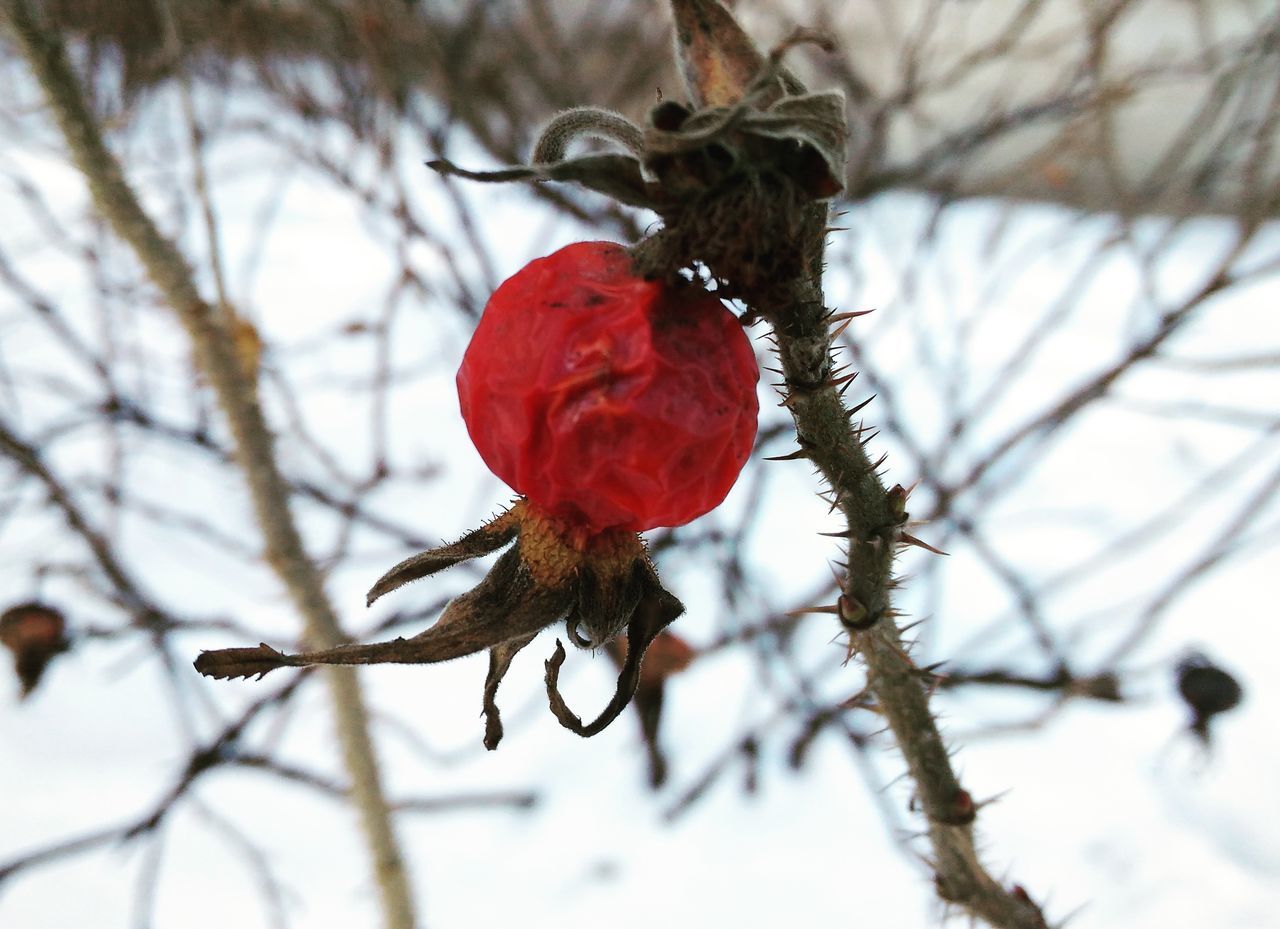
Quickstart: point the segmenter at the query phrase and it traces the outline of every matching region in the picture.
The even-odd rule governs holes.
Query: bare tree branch
[[[26,0],[6,0],[5,13],[18,45],[46,95],[74,162],[88,183],[96,206],[119,236],[129,244],[186,329],[200,364],[213,386],[236,441],[237,450],[265,543],[266,557],[289,592],[312,637],[321,648],[339,645],[345,639],[316,570],[307,554],[288,507],[289,493],[275,463],[271,435],[231,334],[199,293],[184,259],[143,210],[112,153],[107,148],[65,54],[60,37],[41,23],[39,15]],[[362,819],[388,929],[410,929],[415,923],[413,902],[382,790],[364,702],[354,671],[342,668],[328,675],[339,738],[353,786],[353,799]]]

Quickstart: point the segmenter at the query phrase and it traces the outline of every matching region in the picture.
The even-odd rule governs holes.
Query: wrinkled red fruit
[[[748,458],[756,434],[758,372],[753,350],[739,322],[716,297],[693,285],[668,285],[634,276],[626,249],[611,242],[576,243],[527,265],[494,292],[464,356],[457,380],[462,414],[477,450],[493,472],[545,512],[593,532],[616,528],[634,531],[681,525],[713,509],[724,499]]]

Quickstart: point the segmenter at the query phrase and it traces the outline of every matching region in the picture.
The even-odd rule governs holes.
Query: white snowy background
[[[482,751],[477,713],[486,659],[363,670],[391,797],[532,790],[533,808],[402,814],[396,821],[426,927],[933,926],[940,918],[899,757],[883,735],[861,756],[835,733],[820,737],[801,772],[786,768],[784,741],[765,742],[757,791],[744,793],[742,766],[732,767],[699,803],[669,818],[684,789],[748,727],[777,711],[778,678],[796,671],[747,647],[718,652],[669,682],[664,727],[673,776],[661,793],[647,791],[636,724],[629,715],[590,741],[563,731],[545,710],[540,659],[552,649],[549,632],[518,659],[501,692],[509,735],[496,753]],[[935,699],[965,784],[978,799],[1000,796],[978,819],[986,861],[1079,929],[1266,928],[1280,924],[1280,643],[1274,530],[1180,597],[1140,649],[1124,705],[1072,701],[1036,729],[996,733],[995,724],[1029,720],[1050,704],[1042,696],[964,688]],[[1003,370],[1031,319],[1113,227],[1054,208],[976,201],[950,207],[930,239],[931,201],[896,193],[851,208],[831,252],[829,299],[843,309],[879,308],[849,331],[891,376],[897,415],[933,442],[945,432],[937,398],[953,360],[968,371],[959,389],[980,395]],[[273,866],[290,926],[318,929],[377,925],[375,894],[353,812],[336,800],[252,771],[220,770],[202,779],[153,841],[106,847],[25,871],[0,887],[2,929],[269,926],[273,915],[243,850],[205,810],[236,824]],[[294,385],[304,419],[344,470],[367,469],[375,439],[357,385],[374,366],[369,342],[328,338],[347,322],[379,318],[399,263],[380,229],[349,195],[246,135],[214,148],[214,194],[232,298],[274,348],[264,357],[264,396],[273,422],[287,418],[270,386],[274,370]],[[20,704],[11,678],[0,679],[0,864],[61,839],[134,820],[162,797],[191,749],[182,720],[209,735],[249,701],[285,682],[210,682],[188,674],[175,691],[140,641],[85,642],[55,662],[37,693]],[[1208,379],[1154,364],[1124,381],[1123,399],[1089,413],[1031,470],[1006,461],[1000,477],[1018,484],[986,518],[986,537],[1032,578],[1052,579],[1258,438],[1234,426],[1148,415],[1141,404],[1233,404],[1276,415],[1275,370]],[[297,621],[257,551],[245,494],[233,474],[188,449],[149,440],[130,454],[125,483],[136,500],[177,504],[243,542],[245,557],[134,516],[110,530],[155,599],[200,616],[227,616],[288,644]],[[412,373],[394,390],[388,454],[430,476],[378,494],[376,510],[430,539],[451,539],[507,501],[507,490],[486,472],[465,438],[451,381],[470,326],[423,296],[397,303],[394,369]],[[1044,348],[997,392],[967,444],[972,455],[1067,386],[1108,365],[1120,336],[1138,325],[1139,256],[1117,254],[1089,282]],[[803,463],[752,464],[713,523],[758,506],[746,596],[787,609],[829,579],[831,522]],[[1127,606],[1144,603],[1276,466],[1274,449],[1238,468],[1221,499],[1187,501],[1196,511],[1174,534],[1052,599],[1050,622],[1100,663],[1119,634],[1133,627]],[[1009,595],[962,546],[941,566],[908,556],[906,570],[931,570],[931,600],[906,590],[903,606],[925,620],[919,663],[964,655],[1017,667],[1028,642],[983,631],[1012,606]],[[0,314],[0,356],[8,373],[0,410],[31,434],[67,415],[77,366],[16,303]],[[73,257],[51,250],[15,190],[0,188],[0,238],[27,278],[92,340],[94,287]],[[80,611],[73,582],[55,577],[36,590],[22,569],[29,551],[79,551],[56,515],[29,505],[0,524],[0,591],[7,602],[37,595],[64,604],[74,626],[115,621],[100,604]],[[1276,275],[1230,293],[1177,343],[1185,357],[1280,350]],[[186,166],[175,113],[159,106],[130,138],[133,177],[153,209],[196,257],[204,252],[197,218],[170,199]],[[143,289],[119,336],[159,363],[121,368],[155,407],[185,417],[191,366],[180,332]],[[19,133],[0,141],[0,160],[36,183],[59,221],[98,242],[84,188],[34,105]],[[533,257],[597,232],[574,227],[516,189],[472,190],[505,276]],[[1190,644],[1203,648],[1244,683],[1246,702],[1215,725],[1214,753],[1205,759],[1182,731],[1187,718],[1173,691],[1172,664]],[[405,551],[363,541],[329,578],[329,592],[355,635],[391,612],[466,588],[473,571],[411,587],[366,613],[362,591]],[[323,689],[310,682],[282,724],[252,729],[247,741],[342,780]],[[677,629],[695,645],[733,625],[696,552],[659,565],[689,609]],[[1226,222],[1203,219],[1162,254],[1161,280],[1172,294],[1205,272],[1230,235]],[[408,137],[397,167],[424,214],[447,216],[437,179],[420,166],[426,150]],[[844,653],[827,616],[803,624],[791,659],[803,667],[838,665]],[[613,684],[609,662],[575,653],[567,667],[571,703],[602,703]],[[111,453],[102,435],[57,444],[56,464],[69,474],[94,475]],[[310,549],[321,557],[334,543],[331,517],[298,501]],[[326,471],[306,447],[279,447],[287,472],[323,483]],[[175,662],[241,640],[208,634],[180,636]],[[125,287],[137,274],[123,247],[111,245],[105,272]],[[832,694],[857,692],[863,680],[856,665],[822,679]],[[920,330],[937,334],[942,356],[929,365],[918,354]],[[446,280],[442,255],[412,256],[429,280]],[[760,395],[767,422],[781,421],[767,374]],[[1257,254],[1275,255],[1280,230],[1265,230]],[[359,155],[347,167],[365,179],[381,169]],[[152,913],[137,912],[145,881],[155,882]],[[909,484],[918,475],[897,471],[890,443],[889,480]],[[226,115],[227,102],[196,97],[201,108]]]

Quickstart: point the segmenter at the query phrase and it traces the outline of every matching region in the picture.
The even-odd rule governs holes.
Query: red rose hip
[[[544,512],[593,533],[613,529],[636,531],[685,524],[722,503],[748,458],[756,432],[758,371],[752,347],[739,322],[715,296],[692,284],[666,284],[635,276],[627,250],[611,242],[576,243],[525,266],[494,292],[464,356],[457,378],[461,411],[476,449],[493,472]]]

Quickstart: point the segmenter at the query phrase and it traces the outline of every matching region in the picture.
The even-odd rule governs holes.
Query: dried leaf
[[[194,662],[195,669],[202,675],[219,679],[226,679],[255,677],[259,680],[272,670],[296,663],[290,657],[264,643],[260,643],[257,647],[221,649],[202,652]]]
[[[688,668],[697,655],[696,650],[682,638],[668,630],[665,630],[655,638],[646,655],[641,677],[641,683],[661,681]]]
[[[766,59],[724,6],[714,0],[672,0],[671,4],[675,21],[677,53],[689,98],[697,107],[716,106],[731,106],[741,100],[749,87],[766,65]],[[776,93],[781,94],[782,88],[779,84]]]

